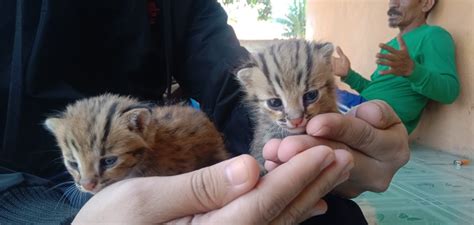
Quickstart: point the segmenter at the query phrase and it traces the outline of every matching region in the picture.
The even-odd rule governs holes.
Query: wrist
[[[408,68],[405,74],[403,74],[403,76],[408,77],[412,75],[415,70],[415,62],[414,64],[413,60],[410,60],[408,64],[407,63],[408,67]]]

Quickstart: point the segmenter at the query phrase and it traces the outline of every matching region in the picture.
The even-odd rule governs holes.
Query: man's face
[[[419,17],[424,17],[424,13],[422,10],[422,0],[389,0],[389,9],[387,13],[389,17],[388,20],[390,27],[394,28],[401,27],[405,27],[409,25],[413,22]]]

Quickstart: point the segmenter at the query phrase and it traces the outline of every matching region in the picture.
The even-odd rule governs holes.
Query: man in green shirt
[[[360,93],[360,101],[378,99],[385,101],[391,106],[401,119],[409,134],[415,129],[419,121],[424,108],[430,99],[445,104],[452,103],[457,97],[459,93],[459,86],[455,58],[455,47],[451,35],[442,27],[427,25],[426,18],[436,4],[437,0],[390,0],[388,14],[389,27],[400,29],[400,33],[386,44],[380,44],[381,51],[377,55],[377,69],[371,76],[370,81],[351,69],[349,60],[340,48],[336,48],[340,58],[334,58],[334,73],[354,89]],[[340,96],[348,96],[348,92],[338,91]]]

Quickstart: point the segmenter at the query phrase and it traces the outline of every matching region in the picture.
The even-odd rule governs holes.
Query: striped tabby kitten
[[[308,42],[304,40],[286,40],[273,45],[258,52],[254,53],[248,67],[241,69],[237,74],[238,79],[246,94],[246,102],[253,110],[253,118],[256,124],[254,139],[251,148],[251,153],[263,167],[264,160],[262,154],[262,149],[266,142],[273,138],[283,138],[290,135],[303,134],[308,121],[317,114],[329,112],[338,112],[336,103],[334,79],[331,62],[333,47],[331,43]]]
[[[178,106],[157,107],[141,103],[134,99],[110,94],[100,96],[78,101],[68,106],[64,112],[57,117],[50,117],[45,121],[45,125],[55,136],[63,155],[65,166],[74,179],[77,187],[82,191],[95,194],[106,186],[118,181],[132,177],[147,176],[162,176],[173,175],[187,172],[216,163],[228,158],[221,135],[204,113],[188,107]]]

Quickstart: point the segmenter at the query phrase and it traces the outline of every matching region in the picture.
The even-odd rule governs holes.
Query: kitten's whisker
[[[63,182],[56,185],[46,190],[48,192],[58,187],[63,186],[68,184],[72,184],[75,182],[73,181],[65,181],[67,182]]]
[[[71,186],[67,188],[65,192],[64,190],[64,192],[58,201],[58,202],[55,207],[54,210],[58,209],[57,208],[62,202],[65,203],[65,201],[69,192],[70,192],[72,186]]]

